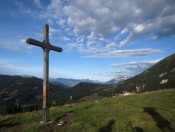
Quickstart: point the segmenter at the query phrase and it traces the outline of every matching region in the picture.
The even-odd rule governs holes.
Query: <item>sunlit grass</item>
[[[170,129],[175,130],[175,115],[174,117],[175,109],[175,89],[170,89],[168,90],[164,90],[151,92],[147,93],[139,94],[123,97],[119,96],[108,98],[101,99],[101,100],[82,103],[76,103],[69,106],[69,105],[61,107],[56,107],[50,108],[50,118],[53,122],[49,124],[45,125],[39,123],[42,119],[42,111],[36,112],[25,113],[12,115],[0,116],[0,130],[7,130],[11,131],[20,130],[30,132],[51,130],[54,131],[69,131],[67,132],[76,131],[103,131],[101,130],[120,132],[126,131],[130,132],[137,131],[143,131],[147,132],[151,131],[154,132],[161,131],[161,129],[169,130]],[[67,113],[71,113],[70,121],[71,119],[71,124],[60,127],[57,126],[58,118],[64,115],[69,114]],[[158,126],[163,122],[167,123],[162,126]],[[156,117],[150,114],[155,113]],[[149,112],[147,109],[154,110]],[[155,119],[159,117],[161,119]]]

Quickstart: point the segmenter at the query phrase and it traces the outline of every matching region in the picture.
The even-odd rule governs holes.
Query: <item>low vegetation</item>
[[[62,132],[93,131],[102,132],[106,131],[123,132],[127,131],[128,132],[156,132],[160,131],[175,132],[175,115],[174,117],[175,109],[175,89],[166,89],[164,90],[149,92],[127,96],[123,96],[107,97],[99,100],[80,103],[71,104],[60,107],[54,107],[50,108],[50,118],[53,122],[44,125],[44,124],[39,123],[42,119],[42,111],[34,112],[21,113],[8,115],[0,116],[0,131],[7,131],[11,132],[15,131],[34,132],[39,132],[37,131],[46,132],[58,131]],[[58,126],[58,124],[61,120],[65,122],[62,126]]]

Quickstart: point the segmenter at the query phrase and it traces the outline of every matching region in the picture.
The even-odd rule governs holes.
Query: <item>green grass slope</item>
[[[82,103],[78,103],[61,107],[56,107],[50,108],[50,119],[54,122],[44,125],[39,123],[42,119],[42,111],[36,112],[17,114],[12,115],[0,116],[0,131],[7,132],[19,131],[22,132],[36,132],[40,131],[43,132],[77,132],[81,131],[96,132],[132,132],[157,132],[161,131],[168,132],[175,132],[175,89],[166,89],[158,91],[149,92],[127,96],[118,96],[109,98],[105,98],[97,101],[93,101]],[[62,126],[57,125],[60,120],[64,120],[65,124]]]

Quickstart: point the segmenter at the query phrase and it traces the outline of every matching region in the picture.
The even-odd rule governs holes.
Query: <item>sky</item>
[[[17,75],[28,75],[43,78],[43,50],[39,47],[26,44],[25,40],[28,38],[32,38],[42,42],[43,40],[43,26],[48,23],[49,27],[49,43],[55,46],[61,47],[64,50],[61,52],[49,51],[49,78],[56,78],[90,79],[92,80],[107,81],[114,78],[117,79],[124,79],[132,77],[142,72],[164,58],[174,53],[175,45],[175,0],[153,0],[149,1],[143,0],[1,0],[0,9],[0,74]]]

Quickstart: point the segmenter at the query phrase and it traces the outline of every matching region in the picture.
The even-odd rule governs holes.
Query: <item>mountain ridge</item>
[[[71,102],[77,102],[82,100],[99,98],[104,97],[110,97],[123,92],[124,91],[129,91],[142,92],[158,90],[160,89],[175,88],[175,54],[173,54],[163,59],[154,65],[143,72],[129,79],[111,85],[107,84],[87,83],[82,82],[70,88],[66,88],[62,86],[50,83],[49,94],[49,101],[50,105],[62,105],[68,103],[71,98]],[[29,76],[20,76],[16,75],[14,76],[4,75],[0,75],[0,105],[4,110],[7,106],[30,105],[38,105],[41,109],[42,103],[42,96],[43,80],[35,77]],[[11,109],[13,108],[8,108]]]
[[[2,105],[9,104],[13,105],[18,104],[22,105],[27,104],[41,104],[42,100],[42,96],[43,80],[36,77],[20,76],[16,75],[12,76],[8,75],[0,75],[0,85],[1,83],[0,90],[0,104]],[[49,98],[55,98],[57,93],[60,91],[64,90],[64,87],[53,85],[55,84],[50,84],[49,93]]]
[[[66,88],[70,88],[75,86],[80,83],[84,82],[85,83],[92,83],[97,84],[101,84],[105,83],[97,80],[83,79],[77,79],[63,78],[55,78],[57,79],[51,78],[50,81],[51,83],[55,84],[59,83],[64,85],[68,87]]]
[[[149,68],[143,72],[131,78],[117,84],[116,85],[116,90],[119,92],[123,92],[121,91],[126,90],[130,91],[139,89],[138,91],[144,92],[147,91],[151,91],[160,89],[171,88],[175,88],[175,82],[174,84],[175,78],[175,53],[161,60],[153,66]]]

